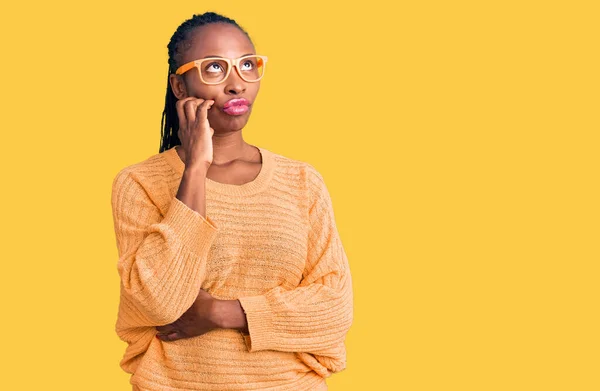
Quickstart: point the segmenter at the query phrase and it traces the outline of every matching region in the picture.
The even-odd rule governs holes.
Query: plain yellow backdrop
[[[23,2],[2,5],[2,162],[4,182],[2,197],[2,371],[0,390],[130,390],[129,376],[117,366],[126,347],[114,333],[119,293],[116,246],[110,205],[111,182],[118,170],[158,152],[167,73],[167,43],[179,24],[196,13],[214,10],[235,19],[251,34],[258,51],[270,59],[249,124],[243,131],[245,141],[312,164],[323,174],[332,195],[338,227],[354,274],[355,321],[347,337],[347,369],[328,378],[330,390],[577,390],[600,390],[599,321],[599,108],[598,13],[597,1],[427,1],[397,2],[376,0],[363,2],[188,1],[166,2]]]

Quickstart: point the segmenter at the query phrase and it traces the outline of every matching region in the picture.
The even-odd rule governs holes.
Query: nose
[[[236,69],[232,69],[225,83],[225,93],[229,94],[236,95],[243,93],[246,89],[246,83],[239,75],[237,68],[233,67]]]

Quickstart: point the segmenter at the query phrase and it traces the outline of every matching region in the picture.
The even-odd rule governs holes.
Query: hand
[[[230,329],[236,330],[246,334],[249,334],[247,318],[241,303],[237,298],[233,300],[217,300],[215,307],[215,321],[218,325],[219,328]]]
[[[181,142],[181,146],[185,153],[185,166],[188,167],[199,165],[207,168],[212,164],[213,158],[213,150],[212,137],[215,130],[211,128],[207,117],[208,111],[214,103],[214,100],[208,100],[192,97],[188,97],[175,102],[179,120],[179,124],[178,137]]]
[[[175,322],[162,326],[155,327],[158,331],[157,337],[163,341],[170,341],[197,336],[201,335],[218,327],[218,323],[214,320],[215,316],[215,309],[218,299],[213,298],[209,293],[201,289],[196,299],[190,308],[178,319]]]

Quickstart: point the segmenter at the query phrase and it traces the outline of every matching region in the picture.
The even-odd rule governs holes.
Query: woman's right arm
[[[151,199],[138,176],[130,170],[126,169],[119,172],[114,179],[111,200],[119,258],[117,267],[120,278],[120,299],[117,329],[148,326],[159,326],[174,322],[192,305],[197,296],[206,273],[207,256],[218,231],[213,221],[204,215],[205,201],[205,183],[206,173],[191,171],[184,173],[177,196],[173,198],[164,216]]]

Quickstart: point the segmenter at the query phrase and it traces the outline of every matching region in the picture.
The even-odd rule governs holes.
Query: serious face
[[[208,112],[208,120],[216,133],[230,132],[242,129],[247,123],[252,110],[253,104],[260,88],[260,82],[249,82],[244,80],[236,69],[231,69],[227,77],[220,84],[210,85],[203,82],[198,68],[195,67],[181,75],[170,74],[169,79],[173,92],[177,99],[182,99],[190,96],[198,98],[214,100],[214,104]],[[181,48],[175,58],[178,67],[191,61],[197,60],[208,57],[220,57],[236,59],[249,54],[256,54],[254,46],[246,34],[234,25],[223,23],[213,23],[194,29],[186,41],[181,43]],[[205,75],[212,75],[223,71],[217,63],[203,62],[202,67],[205,81],[210,79]],[[243,99],[247,100],[248,111],[242,107],[231,107],[227,108],[226,103],[233,99]],[[242,62],[241,66],[251,66]]]

